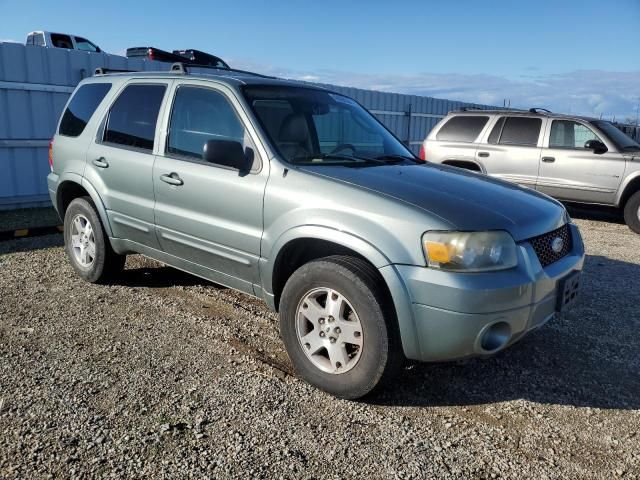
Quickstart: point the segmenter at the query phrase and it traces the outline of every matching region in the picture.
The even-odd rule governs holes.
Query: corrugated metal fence
[[[46,176],[49,172],[47,148],[62,110],[71,92],[82,79],[93,74],[94,70],[99,67],[133,70],[167,70],[171,64],[161,62],[132,59],[114,55],[20,45],[15,43],[0,43],[0,209],[27,207],[49,204],[46,182]],[[329,85],[324,86],[352,97],[371,111],[391,130],[417,153],[419,145],[427,133],[448,112],[464,106],[482,106],[474,104],[416,96],[390,93]]]

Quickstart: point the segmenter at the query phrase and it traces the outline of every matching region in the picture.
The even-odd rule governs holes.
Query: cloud
[[[492,105],[502,106],[505,99],[511,102],[511,106],[523,108],[540,107],[563,113],[609,118],[614,117],[618,120],[635,119],[637,106],[640,99],[640,71],[615,72],[598,70],[580,70],[559,74],[539,74],[534,70],[528,70],[527,75],[515,78],[484,74],[461,74],[423,73],[411,75],[390,74],[368,74],[326,69],[311,71],[300,71],[257,64],[249,61],[238,60],[232,63],[246,69],[286,78],[367,89],[434,97]]]

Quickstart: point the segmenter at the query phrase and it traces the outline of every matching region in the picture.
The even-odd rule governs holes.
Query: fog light
[[[487,352],[494,352],[504,347],[509,341],[511,337],[511,330],[510,325],[506,322],[497,322],[486,329],[482,335],[480,343],[481,348]]]

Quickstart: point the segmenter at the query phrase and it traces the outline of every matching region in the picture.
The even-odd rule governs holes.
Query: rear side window
[[[503,122],[499,121],[489,137],[489,142],[510,145],[533,146],[537,145],[542,123],[541,118],[517,117],[506,117]],[[495,134],[497,128],[501,128],[500,134]],[[499,139],[495,141],[497,136]]]
[[[62,117],[59,129],[59,134],[72,137],[77,137],[83,132],[88,122],[98,106],[112,87],[112,83],[91,83],[80,87],[71,100]]]
[[[442,141],[450,141],[465,142],[469,143],[474,142],[488,121],[489,117],[485,116],[455,116],[450,119],[438,132],[436,136],[437,140]]]
[[[62,34],[55,34],[53,33],[50,35],[53,46],[58,48],[73,49],[73,44],[70,36]]]
[[[134,84],[126,87],[111,107],[108,118],[103,140],[110,143],[147,150],[153,150],[156,125],[160,107],[166,89],[165,85]]]

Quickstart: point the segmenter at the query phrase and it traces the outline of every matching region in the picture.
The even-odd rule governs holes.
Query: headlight
[[[516,244],[510,234],[505,231],[467,232],[455,232],[433,231],[424,233],[422,241],[426,259],[429,267],[450,270],[468,272],[475,272],[508,269],[517,266]]]

